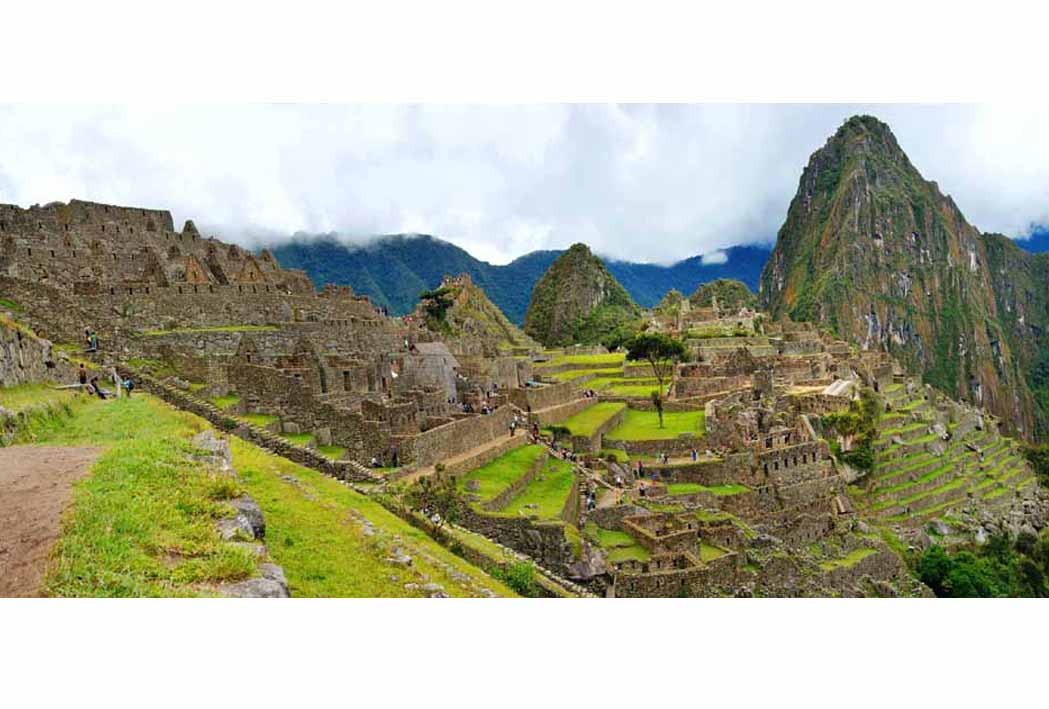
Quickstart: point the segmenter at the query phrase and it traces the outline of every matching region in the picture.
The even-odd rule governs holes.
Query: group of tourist
[[[98,375],[89,378],[87,369],[84,364],[80,364],[78,372],[78,381],[79,387],[78,391],[84,392],[90,396],[96,396],[100,399],[105,400],[115,395],[115,392],[106,389],[101,386]],[[113,383],[125,391],[126,396],[130,397],[135,387],[135,383],[131,377],[124,379],[116,378]]]
[[[585,389],[583,392],[583,396],[586,398],[596,398],[597,394],[593,389]]]

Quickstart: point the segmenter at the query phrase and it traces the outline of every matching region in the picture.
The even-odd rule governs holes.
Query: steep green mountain
[[[475,285],[469,275],[463,274],[456,277],[445,278],[437,289],[424,292],[415,313],[431,330],[449,337],[468,337],[489,343],[493,349],[506,349],[516,347],[536,347],[536,343],[506,318],[499,308],[488,299],[484,291]]]
[[[744,307],[753,308],[757,307],[758,301],[756,296],[743,282],[732,279],[716,279],[699,287],[689,298],[692,305],[700,307],[708,307],[712,305],[716,297],[719,307],[735,310]]]
[[[538,251],[527,254],[505,265],[493,265],[476,259],[459,247],[430,236],[403,235],[382,237],[362,246],[347,245],[330,236],[315,237],[299,234],[293,241],[270,247],[282,267],[304,269],[318,287],[331,283],[350,286],[357,292],[369,296],[375,304],[389,308],[391,314],[402,315],[412,312],[422,291],[437,288],[445,275],[466,273],[515,324],[522,325],[532,288],[562,251]],[[608,260],[604,264],[638,303],[651,308],[672,288],[689,293],[699,284],[721,277],[738,278],[754,289],[771,248],[764,246],[736,246],[725,250],[725,263],[706,263],[698,256],[667,266]]]
[[[888,126],[871,116],[850,117],[809,161],[761,279],[760,296],[773,315],[821,322],[865,348],[888,350],[909,369],[952,396],[983,405],[1025,436],[1035,432],[1036,409],[1003,323],[985,240],[966,220],[951,198],[942,194],[935,182],[925,181],[903,152]]]
[[[639,320],[640,310],[623,287],[585,244],[575,244],[554,262],[534,287],[525,320],[524,332],[546,346],[599,343],[615,331],[634,327]]]

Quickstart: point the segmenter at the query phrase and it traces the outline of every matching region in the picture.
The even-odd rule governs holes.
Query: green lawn
[[[660,428],[657,412],[628,409],[621,424],[607,434],[609,440],[663,440],[672,439],[683,433],[690,432],[699,437],[705,433],[704,411],[674,412],[664,413],[664,428]]]
[[[738,484],[729,484],[714,486],[706,486],[695,483],[669,483],[667,487],[669,495],[673,496],[697,494],[698,493],[708,493],[719,496],[731,496],[751,491],[748,487]]]
[[[340,460],[345,454],[348,449],[340,447],[327,445],[329,446],[317,446],[317,452],[332,460]]]
[[[52,552],[44,593],[55,596],[191,596],[209,592],[203,584],[239,580],[254,573],[256,561],[249,551],[221,540],[214,521],[233,512],[225,500],[239,493],[236,484],[190,460],[188,438],[205,427],[203,420],[175,410],[144,393],[129,399],[104,401],[86,398],[74,406],[73,418],[48,420],[33,431],[36,443],[48,445],[93,445],[105,448],[88,475],[74,486],[72,505],[63,522],[62,535]]]
[[[609,377],[621,376],[623,372],[619,369],[575,369],[542,375],[560,382],[578,379],[590,375],[594,375],[598,377],[604,376]]]
[[[853,566],[860,561],[869,556],[877,553],[878,549],[866,548],[861,548],[851,552],[843,558],[821,562],[820,567],[828,571],[838,568],[848,568]]]
[[[58,390],[49,384],[25,384],[12,387],[0,388],[0,407],[16,412],[28,407],[40,405],[46,405],[70,400],[76,396],[75,390]]]
[[[587,536],[603,548],[608,549],[633,546],[638,543],[630,534],[620,531],[606,529],[598,526],[593,522],[588,522],[586,528]]]
[[[404,583],[426,583],[421,575],[443,586],[449,595],[459,597],[479,595],[477,587],[485,587],[502,596],[515,595],[507,587],[433,541],[426,533],[401,520],[374,501],[331,478],[236,439],[231,439],[235,465],[248,492],[256,499],[264,513],[267,525],[267,542],[272,557],[283,567],[294,597],[407,597],[427,595],[425,591],[404,588]],[[387,561],[394,545],[413,558],[411,567],[394,566]],[[368,537],[352,515],[360,515],[375,527],[376,533]]]
[[[584,436],[591,436],[606,421],[626,406],[622,403],[612,402],[600,402],[571,417],[560,425],[569,429],[573,435]]]
[[[607,555],[610,562],[620,562],[629,560],[644,561],[649,559],[651,555],[645,548],[637,544],[625,547],[618,547],[609,551]]]
[[[611,365],[621,365],[625,360],[625,353],[612,353],[610,354],[586,355],[570,355],[558,357],[545,363],[538,364],[535,368],[540,369],[547,367],[554,367],[562,365],[593,365],[595,368],[600,367],[607,367]]]
[[[219,409],[224,410],[234,407],[240,402],[240,396],[231,393],[224,396],[213,397],[210,401]]]
[[[306,447],[314,441],[314,435],[307,433],[300,433],[296,434],[288,433],[281,433],[282,437],[295,445],[302,447]]]
[[[528,445],[513,450],[499,457],[485,465],[461,477],[458,482],[460,488],[465,490],[469,481],[477,481],[479,488],[474,494],[478,494],[482,501],[488,501],[494,498],[525,473],[537,458],[545,453],[545,447],[537,445]]]
[[[238,417],[258,427],[263,428],[267,427],[275,422],[279,421],[279,416],[263,414],[243,414]]]
[[[518,495],[511,499],[504,510],[505,513],[516,515],[521,509],[529,515],[537,515],[542,519],[555,519],[559,518],[575,478],[572,463],[552,458],[543,470]],[[531,504],[536,504],[537,508],[527,508]]]

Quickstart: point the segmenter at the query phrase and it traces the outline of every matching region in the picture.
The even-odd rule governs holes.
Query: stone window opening
[[[101,231],[104,233],[106,230],[106,226],[107,225],[103,224],[101,226]]]
[[[133,295],[133,290],[132,288],[128,288],[128,295]]]
[[[27,248],[27,256],[31,257],[32,255],[32,250],[31,248]]]
[[[111,287],[109,290],[110,290],[110,295],[115,295],[115,288]]]
[[[50,257],[53,258],[55,257],[55,250],[50,250]]]

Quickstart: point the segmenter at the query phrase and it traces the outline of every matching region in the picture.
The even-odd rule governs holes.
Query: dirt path
[[[16,446],[0,449],[0,597],[26,597],[38,595],[39,586],[45,571],[48,553],[59,536],[61,515],[70,500],[72,483],[84,475],[100,452],[100,448]]]

